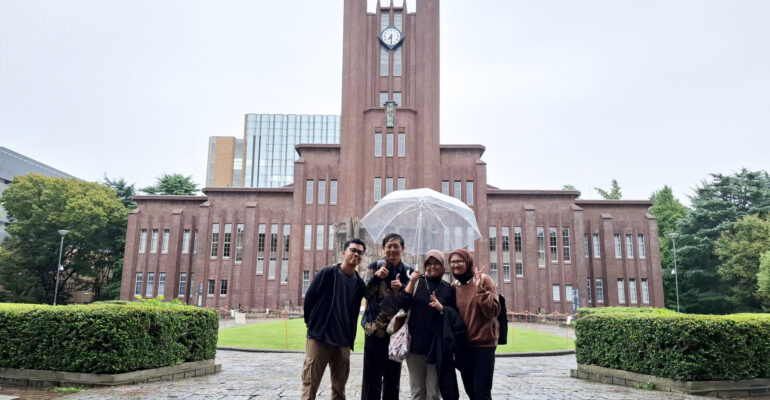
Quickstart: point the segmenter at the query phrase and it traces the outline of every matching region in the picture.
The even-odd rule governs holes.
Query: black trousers
[[[496,347],[489,347],[477,348],[464,346],[462,349],[458,349],[457,356],[457,365],[462,377],[464,389],[471,400],[492,400],[491,391],[493,380],[495,357],[495,351]]]
[[[364,353],[363,379],[362,384],[362,400],[397,400],[399,395],[399,390],[401,367],[401,363],[393,361],[388,358],[388,351],[389,337],[381,338],[373,336],[365,336]]]

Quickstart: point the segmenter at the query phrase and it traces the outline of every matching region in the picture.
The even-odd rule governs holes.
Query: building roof
[[[14,176],[21,175],[25,175],[29,173],[38,173],[46,176],[66,178],[75,178],[75,177],[52,167],[13,151],[4,147],[0,147],[0,178],[4,179],[8,181],[12,181]]]

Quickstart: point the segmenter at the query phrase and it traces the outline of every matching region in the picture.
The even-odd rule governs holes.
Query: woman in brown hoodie
[[[457,350],[456,363],[460,370],[465,390],[471,400],[491,400],[491,391],[493,379],[496,346],[498,341],[499,329],[497,318],[500,308],[496,286],[490,277],[473,268],[473,260],[469,252],[464,249],[457,249],[449,254],[449,263],[455,280],[454,284],[456,291],[456,302],[458,311],[467,328],[467,340],[465,346]]]

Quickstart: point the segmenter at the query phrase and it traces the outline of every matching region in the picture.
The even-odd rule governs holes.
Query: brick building
[[[317,270],[336,261],[344,239],[364,235],[358,221],[380,198],[392,190],[428,187],[461,199],[475,211],[482,236],[471,249],[476,260],[492,275],[513,311],[571,312],[575,295],[581,306],[664,306],[656,219],[647,213],[650,201],[580,200],[576,191],[504,190],[487,184],[483,145],[440,145],[439,134],[439,0],[417,0],[414,11],[402,3],[377,5],[367,9],[367,0],[345,0],[344,10],[341,130],[339,144],[296,144],[299,157],[293,164],[293,184],[274,188],[206,187],[203,196],[136,196],[138,207],[129,217],[121,299],[133,299],[136,295],[178,297],[209,307],[260,308],[302,304],[303,293]],[[369,246],[367,260],[381,256],[377,246]]]

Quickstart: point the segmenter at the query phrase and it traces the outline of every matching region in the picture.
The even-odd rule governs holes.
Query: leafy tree
[[[764,311],[770,311],[770,251],[766,251],[760,257],[760,261],[759,270],[757,274],[757,279],[758,289],[757,294],[760,299]]]
[[[192,180],[192,176],[187,176],[177,173],[169,175],[164,173],[164,174],[156,179],[156,185],[146,187],[139,189],[143,192],[152,195],[192,195],[196,193],[198,189],[197,185]]]
[[[764,252],[770,251],[770,219],[763,219],[753,214],[742,218],[736,222],[731,230],[722,232],[721,236],[716,240],[714,251],[721,262],[717,270],[722,282],[726,284],[731,302],[749,311],[758,311],[761,305],[758,289],[757,275],[759,271],[760,257]]]
[[[652,194],[650,199],[653,203],[649,210],[650,214],[655,216],[658,220],[658,231],[664,293],[667,308],[676,309],[676,299],[674,275],[668,273],[674,268],[672,246],[672,242],[667,235],[673,232],[677,232],[676,223],[685,217],[689,209],[674,197],[672,189],[667,185],[658,191]]]
[[[101,184],[85,182],[75,179],[48,177],[37,174],[30,174],[22,176],[17,176],[4,192],[1,200],[10,218],[13,222],[7,229],[11,236],[3,242],[0,254],[0,283],[7,291],[6,296],[13,300],[23,300],[50,303],[53,299],[61,236],[57,231],[63,229],[70,231],[65,237],[62,261],[64,269],[60,275],[60,288],[70,281],[91,287],[98,293],[102,284],[97,282],[104,273],[116,266],[124,251],[121,239],[125,236],[127,210],[116,197],[114,191]],[[68,295],[60,290],[60,302],[65,302]]]
[[[745,168],[733,175],[711,174],[710,181],[703,181],[691,198],[692,210],[677,226],[681,234],[677,242],[679,266],[680,301],[688,312],[707,313],[729,313],[741,307],[731,301],[729,290],[719,277],[717,270],[720,262],[714,251],[714,244],[722,232],[730,230],[737,220],[747,215],[756,214],[763,218],[770,212],[770,177],[766,171],[750,171]]]
[[[575,185],[568,184],[564,184],[562,187],[562,190],[578,191],[577,187],[573,186]]]
[[[603,199],[614,200],[621,199],[622,197],[621,189],[616,179],[612,179],[611,183],[611,187],[608,191],[601,188],[596,187],[594,188],[599,194]]]
[[[102,180],[102,184],[113,189],[116,193],[117,198],[120,199],[124,206],[129,209],[135,209],[137,206],[132,197],[136,195],[135,184],[128,185],[123,177],[116,179],[110,179],[105,175]]]

